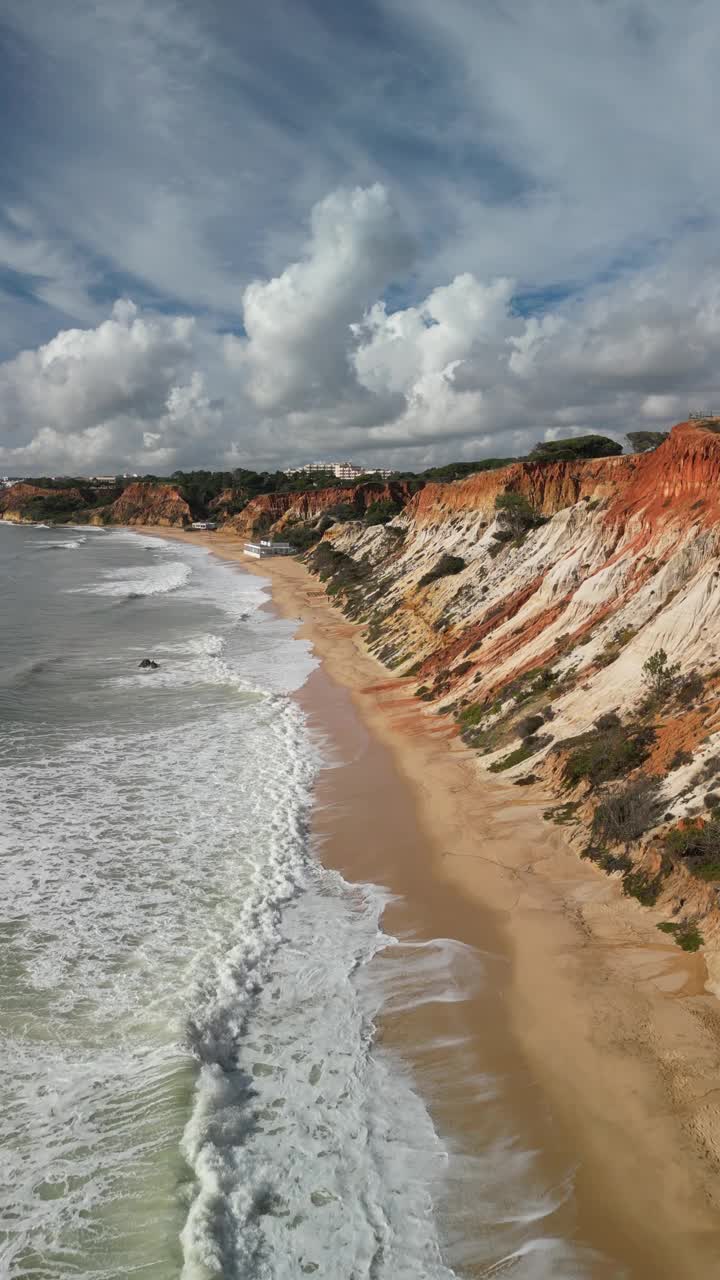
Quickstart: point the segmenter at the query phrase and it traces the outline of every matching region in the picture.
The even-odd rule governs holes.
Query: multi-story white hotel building
[[[394,474],[391,469],[367,467],[349,462],[341,462],[319,461],[292,468],[286,468],[285,475],[306,474],[311,474],[329,471],[333,473],[337,479],[346,480],[355,480],[364,475],[370,475],[385,479]]]

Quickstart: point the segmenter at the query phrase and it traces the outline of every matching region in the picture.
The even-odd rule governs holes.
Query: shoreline
[[[298,696],[310,719],[339,743],[353,733],[351,712],[378,746],[364,756],[385,752],[399,784],[410,795],[420,837],[413,848],[389,849],[374,878],[402,891],[428,937],[452,937],[505,958],[508,976],[493,1003],[492,1045],[503,1069],[511,1069],[526,1092],[531,1079],[533,1112],[549,1111],[552,1149],[542,1152],[548,1171],[571,1154],[576,1160],[574,1207],[581,1241],[611,1254],[616,1269],[591,1274],[616,1277],[619,1262],[631,1277],[704,1280],[715,1272],[720,1251],[720,1112],[716,1084],[720,1062],[720,1004],[704,991],[705,967],[701,957],[683,953],[656,933],[653,913],[623,897],[617,882],[579,860],[559,829],[543,821],[542,810],[555,799],[533,788],[520,790],[485,773],[445,719],[426,716],[402,679],[394,678],[363,649],[361,628],[345,619],[329,602],[321,585],[296,560],[248,561],[235,538],[138,525],[135,531],[199,545],[271,582],[273,609],[299,622],[298,636],[307,639],[322,662]],[[372,858],[357,839],[341,841],[332,829],[333,770],[321,775],[328,802],[318,806],[322,859],[356,881],[372,878]],[[368,794],[354,796],[358,819],[368,816]],[[402,1038],[402,1017],[387,1032]],[[353,762],[345,776],[359,778],[360,766]],[[454,1102],[456,1113],[468,1109],[462,1096]],[[393,931],[393,907],[388,908],[389,932]],[[521,1088],[510,1101],[521,1107]]]

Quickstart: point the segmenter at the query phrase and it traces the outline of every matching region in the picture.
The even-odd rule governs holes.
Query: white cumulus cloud
[[[392,287],[412,289],[411,246],[384,187],[335,191],[314,207],[306,247],[281,271],[247,287],[244,297],[244,337],[222,336],[206,319],[159,314],[122,299],[96,327],[62,330],[50,341],[0,365],[0,465],[9,472],[83,472],[117,468],[168,473],[177,467],[255,465],[275,468],[315,456],[354,455],[361,461],[419,468],[437,461],[524,452],[539,439],[597,430],[619,439],[638,425],[670,426],[690,409],[720,402],[720,270],[691,271],[685,256],[621,275],[529,318],[518,313],[514,281],[505,276],[485,281],[466,271],[435,287],[413,305],[391,307]]]
[[[347,393],[350,325],[391,281],[405,275],[411,259],[411,245],[383,186],[376,184],[368,188],[334,192],[316,205],[311,217],[311,234],[304,256],[268,282],[254,281],[243,294],[243,310],[246,339],[227,339],[227,360],[244,372],[251,397],[260,408],[294,410],[331,405]]]

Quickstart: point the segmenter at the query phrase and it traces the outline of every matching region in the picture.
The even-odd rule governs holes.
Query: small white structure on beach
[[[261,539],[256,542],[246,542],[244,545],[244,554],[258,558],[274,555],[293,555],[295,550],[289,542],[273,541],[269,539]]]
[[[190,530],[201,531],[211,531],[217,528],[216,522],[212,521],[198,521],[191,523]]]

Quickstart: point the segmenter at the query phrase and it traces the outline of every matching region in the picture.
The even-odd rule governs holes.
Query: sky
[[[445,461],[521,454],[540,440],[596,431],[622,441],[627,430],[666,429],[694,409],[720,408],[720,7],[712,0],[366,0],[273,0],[263,7],[241,0],[0,0],[0,472],[13,475],[173,472],[177,468],[281,467],[325,457],[416,470]]]

